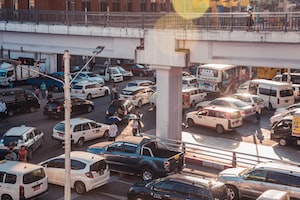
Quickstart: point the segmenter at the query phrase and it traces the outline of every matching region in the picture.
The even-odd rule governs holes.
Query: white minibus
[[[274,81],[262,79],[254,79],[244,83],[239,86],[237,92],[240,93],[247,93],[256,94],[260,96],[264,101],[265,103],[265,107],[272,109],[283,107],[293,104],[295,100],[294,97],[292,85],[288,83]]]

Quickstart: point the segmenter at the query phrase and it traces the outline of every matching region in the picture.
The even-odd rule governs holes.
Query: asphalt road
[[[42,148],[33,153],[33,159],[29,162],[36,163],[46,160],[51,157],[59,155],[64,153],[64,149],[62,149],[58,142],[51,139],[52,130],[56,123],[60,121],[59,119],[53,119],[43,116],[42,109],[46,102],[46,100],[41,99],[42,108],[33,113],[24,113],[18,114],[8,119],[8,122],[0,121],[0,136],[2,136],[10,127],[23,125],[34,126],[42,130],[45,134],[45,142]],[[263,110],[262,118],[259,124],[256,123],[254,117],[244,121],[244,125],[237,129],[221,135],[217,134],[215,130],[198,126],[184,129],[184,131],[195,133],[197,134],[221,137],[238,141],[253,143],[257,142],[257,136],[264,136],[262,142],[263,145],[273,146],[278,145],[269,139],[270,134],[269,119],[275,111]],[[139,180],[137,177],[130,176],[114,173],[112,173],[110,183],[102,187],[89,192],[83,196],[79,196],[74,192],[72,192],[72,199],[95,199],[95,197],[105,200],[118,199],[127,199],[126,196],[127,191],[132,184]],[[110,96],[93,99],[95,106],[95,111],[82,115],[78,115],[101,122],[105,122],[105,112],[110,102]],[[143,114],[143,122],[145,125],[142,131],[155,130],[156,110],[149,105],[145,105],[140,110]],[[215,177],[219,170],[207,169],[198,166],[188,165],[184,172],[207,177]],[[50,185],[49,194],[42,199],[63,199],[64,191],[63,187],[52,185]],[[88,146],[97,142],[105,140],[101,138],[96,140],[87,142],[80,148],[73,146],[71,150],[86,150]],[[120,89],[125,86],[126,82],[118,84]],[[118,127],[121,131],[126,125],[122,125]],[[141,79],[139,76],[134,79]],[[296,148],[294,147],[283,147],[286,148]],[[25,87],[32,88],[29,86],[21,86]],[[62,93],[54,95],[63,95]]]

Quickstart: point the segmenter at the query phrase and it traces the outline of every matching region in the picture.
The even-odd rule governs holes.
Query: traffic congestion
[[[297,164],[275,163],[260,163],[249,168],[235,168],[213,171],[213,175],[203,175],[207,169],[185,163],[186,152],[183,147],[173,148],[155,139],[142,134],[155,129],[156,113],[156,79],[154,70],[149,67],[133,63],[122,66],[113,66],[111,70],[108,66],[85,70],[77,75],[75,71],[71,78],[71,110],[70,131],[72,147],[71,156],[71,177],[72,199],[165,199],[228,199],[232,200],[243,199],[265,199],[264,195],[270,195],[275,200],[281,195],[287,198],[297,199],[300,195],[300,170]],[[293,89],[296,85],[284,81],[264,80],[251,77],[246,67],[230,66],[218,66],[218,71],[210,65],[198,65],[195,72],[186,69],[182,76],[183,130],[196,135],[206,135],[214,137],[253,143],[256,137],[262,145],[284,148],[297,149],[299,133],[297,123],[300,117],[297,101],[299,94]],[[53,78],[49,77],[37,76],[36,77],[14,82],[13,86],[8,85],[9,81],[2,81],[8,84],[1,88],[0,97],[2,103],[0,151],[1,160],[0,171],[4,174],[0,186],[7,189],[0,191],[1,199],[18,199],[36,197],[43,199],[63,199],[64,174],[65,162],[64,152],[65,136],[65,102],[63,89],[59,89],[63,80],[57,76]],[[119,137],[128,127],[130,131],[130,136]],[[208,76],[217,77],[219,83],[208,81]],[[291,73],[289,80],[296,80],[298,73]],[[25,151],[26,160],[21,160],[21,150]],[[259,136],[256,131],[259,126],[262,132]],[[187,173],[193,171],[199,171],[199,173]]]

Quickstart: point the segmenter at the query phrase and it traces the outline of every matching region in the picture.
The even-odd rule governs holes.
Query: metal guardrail
[[[246,12],[230,13],[205,13],[201,16],[197,13],[189,13],[189,19],[185,19],[176,13],[172,12],[147,13],[145,12],[97,12],[45,11],[0,9],[0,21],[10,22],[29,23],[54,25],[79,26],[90,26],[113,27],[131,28],[152,29],[175,29],[198,30],[222,30],[226,31],[241,30],[246,30],[246,23],[249,18]],[[253,14],[253,18],[254,24],[252,28],[256,31],[300,31],[300,12],[258,12]]]
[[[249,154],[235,151],[226,149],[199,144],[190,143],[181,141],[168,139],[164,139],[148,134],[142,134],[143,136],[147,136],[154,139],[158,140],[162,142],[171,149],[176,150],[180,149],[186,153],[186,157],[191,157],[197,160],[197,159],[230,167],[250,167],[262,162],[273,162],[284,163],[293,165],[300,166],[300,163],[271,158],[258,155]]]

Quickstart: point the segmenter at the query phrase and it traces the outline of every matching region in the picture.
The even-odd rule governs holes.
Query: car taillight
[[[57,112],[61,112],[62,111],[62,107],[61,106],[57,106]]]
[[[21,186],[19,188],[19,195],[20,199],[23,199],[24,197],[24,188],[25,187]]]
[[[165,161],[164,164],[164,168],[166,171],[170,171],[170,162],[169,161]]]
[[[86,177],[91,178],[93,178],[93,176],[92,172],[87,172],[85,173]]]

